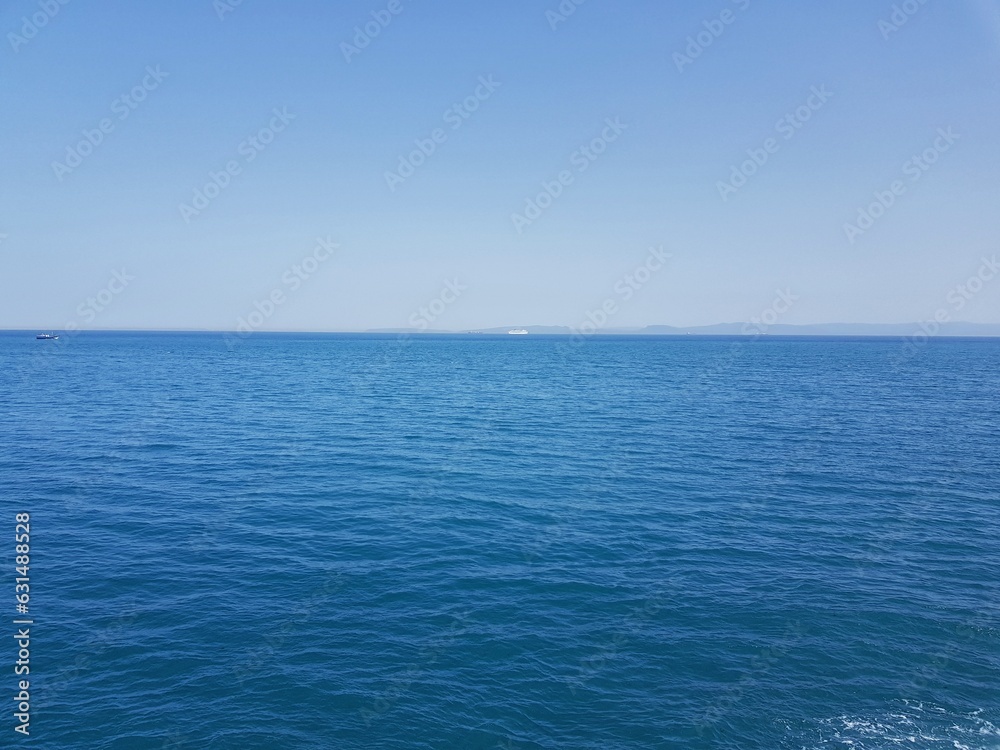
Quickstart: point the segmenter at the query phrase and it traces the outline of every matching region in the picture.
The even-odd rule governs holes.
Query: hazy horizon
[[[370,334],[459,335],[476,333],[486,335],[504,334],[512,330],[525,330],[534,335],[588,336],[593,335],[681,335],[688,331],[721,336],[800,335],[807,337],[840,337],[869,336],[895,338],[912,338],[927,334],[933,337],[1000,337],[1000,323],[976,323],[968,321],[950,321],[938,327],[931,321],[915,321],[900,323],[867,323],[765,324],[758,321],[734,321],[698,326],[675,326],[660,324],[638,327],[608,327],[593,329],[589,326],[579,327],[555,324],[516,324],[484,326],[466,329],[396,327],[359,329],[294,329],[278,328],[256,329],[239,323],[233,328],[93,328],[42,326],[0,329],[0,333],[40,334],[44,333],[67,334],[71,337],[83,333],[192,333],[221,334],[236,338],[244,338],[261,333],[300,334]],[[678,333],[661,333],[655,329],[667,329]]]

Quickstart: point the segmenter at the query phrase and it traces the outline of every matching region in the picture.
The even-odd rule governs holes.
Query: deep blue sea
[[[31,513],[31,737],[13,732],[15,643],[4,636],[1,747],[113,750],[672,748],[728,748],[749,750],[1000,749],[1000,340],[932,340],[901,358],[902,342],[891,339],[680,338],[487,336],[254,335],[229,347],[220,334],[85,333],[48,342],[11,331],[0,335],[0,451],[6,632],[14,633],[14,513]]]

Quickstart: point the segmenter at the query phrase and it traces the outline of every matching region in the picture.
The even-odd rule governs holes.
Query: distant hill
[[[769,336],[883,336],[906,337],[921,333],[923,329],[919,323],[894,324],[833,324],[796,325],[774,324],[763,331]],[[755,335],[760,331],[748,323],[723,323],[705,326],[683,327],[656,325],[639,328],[609,328],[596,331],[602,335],[646,335],[679,336],[689,335],[712,336]],[[432,330],[420,332],[413,329],[372,329],[368,333],[399,334],[459,334],[468,333],[491,334],[506,334],[511,330],[519,329],[526,330],[533,335],[569,335],[575,332],[568,326],[522,326],[514,325],[468,331]],[[957,336],[1000,337],[1000,324],[983,324],[963,322],[942,323],[936,332],[930,323],[925,325],[938,336]]]
[[[905,324],[828,324],[798,325],[774,324],[763,331],[769,335],[802,336],[910,336],[922,332],[921,323],[907,323]],[[729,335],[754,334],[759,331],[751,325],[739,323],[682,328],[667,326],[648,326],[634,333],[658,335]],[[958,322],[942,324],[935,334],[941,336],[1000,336],[1000,324],[982,324]],[[928,323],[928,330],[934,330]]]

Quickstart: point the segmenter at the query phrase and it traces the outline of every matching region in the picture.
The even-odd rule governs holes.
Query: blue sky
[[[17,0],[0,4],[0,71],[2,176],[0,180],[0,328],[233,328],[263,307],[253,327],[276,330],[352,330],[413,325],[414,316],[444,330],[509,325],[576,325],[609,298],[617,304],[610,326],[747,321],[769,307],[780,289],[797,297],[780,322],[911,322],[932,316],[950,292],[999,251],[1000,4],[991,0],[909,0],[901,17],[890,0],[654,2],[563,2],[527,2],[243,0],[156,2]],[[1000,323],[1000,277],[976,294],[956,319]],[[902,189],[861,234],[844,228],[897,181]],[[624,299],[619,283],[646,264],[653,246],[671,255]],[[529,223],[522,220],[546,185],[557,194]],[[213,175],[226,185],[191,213]],[[725,190],[735,170],[753,173],[736,190]],[[379,32],[353,51],[357,26]],[[910,158],[928,151],[935,163],[915,168]]]

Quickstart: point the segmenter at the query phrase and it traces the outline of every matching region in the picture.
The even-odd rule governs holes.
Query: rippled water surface
[[[894,340],[592,338],[579,346],[564,338],[256,335],[229,348],[219,334],[85,334],[45,343],[23,333],[0,333],[0,488],[11,533],[15,511],[32,513],[32,739],[15,736],[7,704],[3,747],[151,749],[360,748],[854,748],[1000,748],[1000,342],[937,340],[903,360]]]

